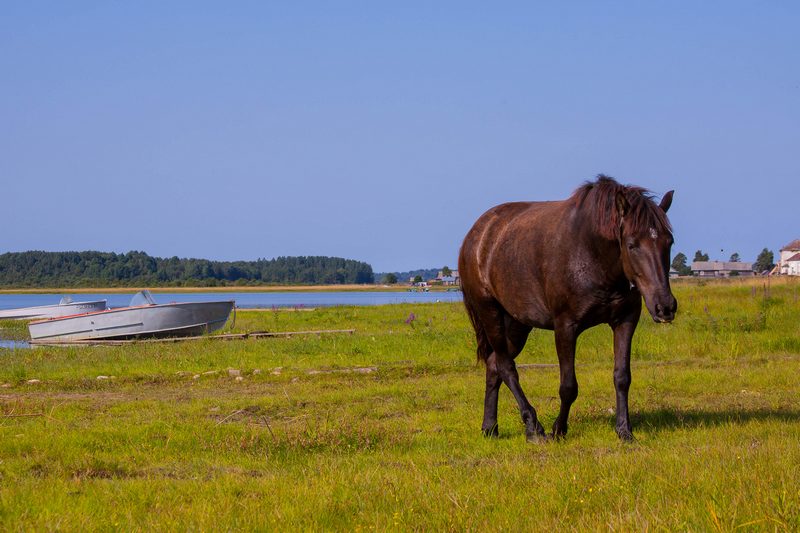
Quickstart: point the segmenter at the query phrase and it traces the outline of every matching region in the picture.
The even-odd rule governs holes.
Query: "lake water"
[[[8,340],[4,340],[0,339],[0,349],[6,349],[27,348],[31,347],[27,341]]]
[[[442,292],[403,292],[381,291],[346,292],[240,292],[152,293],[157,303],[235,300],[238,308],[313,307],[348,305],[365,306],[406,303],[426,303],[462,301],[462,295],[460,291]],[[0,294],[0,309],[6,309],[57,304],[65,294]],[[71,294],[73,301],[86,301],[106,299],[110,307],[121,307],[128,306],[133,295],[129,293],[112,293],[108,294]]]

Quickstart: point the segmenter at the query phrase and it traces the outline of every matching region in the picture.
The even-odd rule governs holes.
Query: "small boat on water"
[[[195,336],[215,331],[223,327],[227,321],[235,305],[235,301],[187,302],[156,304],[149,291],[141,291],[133,297],[130,306],[31,322],[28,326],[32,342],[52,342],[56,343],[73,341]]]
[[[107,309],[107,300],[86,301],[80,302],[73,302],[70,296],[66,296],[61,299],[59,304],[0,310],[0,319],[18,319],[16,320],[31,319],[52,318],[85,313],[101,311]]]

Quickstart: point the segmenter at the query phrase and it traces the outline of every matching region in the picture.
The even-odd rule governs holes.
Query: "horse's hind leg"
[[[537,415],[535,410],[528,401],[521,387],[517,370],[513,359],[506,354],[500,355],[496,353],[498,372],[502,380],[511,391],[517,401],[525,428],[526,436],[529,440],[540,437],[545,435],[544,429],[538,420]]]
[[[504,337],[504,323],[502,317],[504,312],[498,305],[485,302],[481,307],[478,314],[485,336],[492,350],[485,360],[486,368],[486,383],[484,403],[484,413],[482,425],[482,431],[485,436],[497,436],[499,432],[497,421],[497,410],[499,390],[502,381],[497,364],[498,356],[496,346],[500,345],[499,339]]]
[[[486,384],[484,404],[484,413],[482,427],[482,433],[486,436],[498,436],[499,433],[497,421],[497,410],[499,389],[502,381],[496,367],[496,356],[493,351],[486,361]]]
[[[528,401],[521,387],[514,359],[521,352],[531,328],[516,321],[503,311],[498,309],[493,315],[491,322],[484,321],[484,327],[493,350],[492,354],[487,358],[486,393],[484,405],[484,419],[482,427],[485,434],[493,435],[497,433],[497,406],[499,386],[501,381],[510,389],[518,404],[523,422],[526,428],[526,435],[529,439],[544,436],[544,430],[538,420],[535,410]]]

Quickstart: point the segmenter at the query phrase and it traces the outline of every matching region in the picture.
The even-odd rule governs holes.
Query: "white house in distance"
[[[782,247],[780,251],[780,258],[778,264],[778,272],[783,275],[791,275],[800,276],[800,239],[797,239]]]
[[[446,285],[458,285],[460,281],[459,274],[457,270],[451,270],[451,274],[449,276],[445,276],[443,271],[439,270],[437,277],[432,281]]]
[[[718,277],[743,276],[754,276],[755,274],[752,268],[752,263],[748,262],[703,261],[694,261],[691,266],[692,274],[698,277]]]

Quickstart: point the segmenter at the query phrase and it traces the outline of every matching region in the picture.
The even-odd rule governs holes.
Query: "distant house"
[[[787,275],[800,276],[800,252],[788,258],[784,263],[783,261],[781,272]]]
[[[691,266],[692,274],[698,277],[714,277],[747,276],[754,276],[755,274],[752,268],[752,263],[746,262],[703,261],[694,261]]]
[[[457,270],[451,270],[451,274],[448,276],[444,275],[443,271],[439,271],[434,281],[441,284],[446,285],[457,285],[460,281],[459,274]]]
[[[780,258],[778,264],[778,273],[785,275],[800,275],[800,239],[796,239],[780,249]]]

